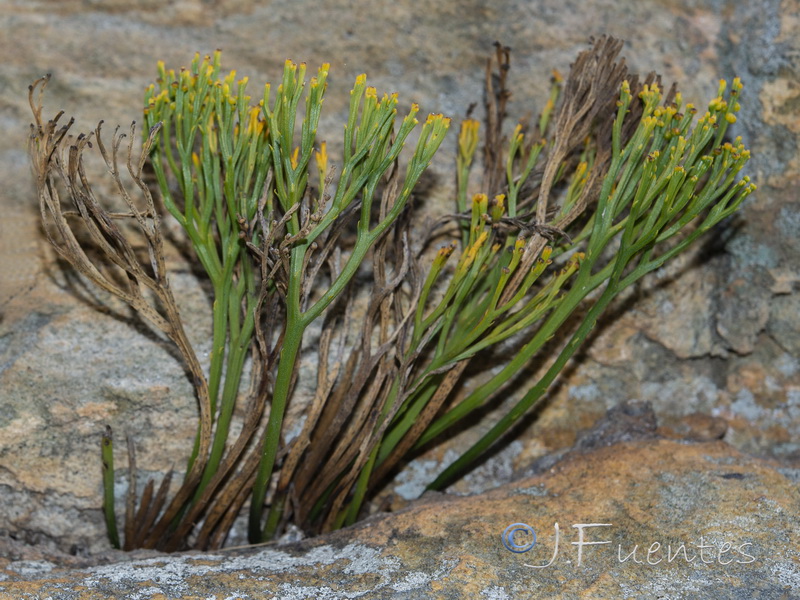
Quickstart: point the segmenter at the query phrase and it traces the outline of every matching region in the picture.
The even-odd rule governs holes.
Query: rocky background
[[[208,554],[142,555],[117,563],[64,572],[45,560],[15,561],[0,589],[9,598],[51,598],[55,600],[99,600],[109,598],[167,599],[253,599],[306,600],[360,598],[387,600],[468,599],[490,600],[543,599],[637,599],[794,600],[800,587],[797,565],[798,510],[795,485],[761,461],[740,454],[722,441],[689,445],[671,441],[646,442],[638,440],[567,458],[546,474],[518,480],[481,495],[465,497],[433,496],[396,513],[377,515],[344,530],[310,540],[274,547],[237,548]],[[500,542],[501,531],[522,517],[535,531],[538,543],[526,553],[510,553]],[[578,524],[584,532],[584,542],[599,544],[576,547]],[[516,543],[530,543],[530,533]]]
[[[744,454],[761,457],[791,481],[786,508],[800,515],[796,491],[800,462],[800,214],[800,152],[797,141],[800,130],[800,5],[797,1],[647,0],[636,2],[549,0],[343,2],[219,0],[6,0],[0,4],[0,123],[0,460],[0,557],[24,557],[27,545],[80,557],[108,549],[100,508],[99,436],[106,424],[135,437],[140,469],[156,475],[182,465],[195,428],[195,406],[190,387],[172,353],[121,306],[85,287],[55,262],[41,234],[25,148],[30,117],[26,86],[45,72],[54,75],[44,101],[48,115],[62,109],[75,117],[77,130],[89,130],[102,118],[109,126],[139,118],[142,93],[160,59],[174,67],[188,63],[196,50],[204,54],[222,47],[224,65],[259,83],[278,79],[284,59],[333,64],[322,134],[336,140],[352,80],[362,71],[380,91],[399,92],[402,106],[418,101],[422,110],[460,117],[481,95],[484,63],[495,39],[512,47],[511,114],[515,119],[542,108],[552,67],[564,72],[590,37],[607,33],[628,41],[624,53],[633,72],[659,71],[666,82],[678,81],[686,99],[700,105],[715,95],[718,79],[740,76],[745,84],[742,115],[733,130],[753,151],[750,172],[759,187],[736,219],[706,238],[695,251],[657,273],[610,313],[553,391],[545,408],[499,453],[454,488],[456,492],[477,492],[503,483],[572,446],[578,435],[620,402],[633,399],[652,403],[662,436],[706,441],[720,438]],[[174,287],[200,352],[209,327],[207,299],[189,267],[175,258]],[[443,447],[410,464],[391,492],[397,507],[415,496],[453,451]],[[450,211],[452,134],[439,153],[431,192],[422,209],[434,215]],[[453,443],[464,443],[480,433],[480,424]]]

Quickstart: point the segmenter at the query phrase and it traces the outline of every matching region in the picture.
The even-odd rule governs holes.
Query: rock
[[[651,404],[647,402],[629,401],[620,404],[608,410],[605,417],[596,422],[591,429],[579,434],[575,446],[576,450],[587,450],[612,445],[616,443],[644,439],[651,439],[657,437],[657,427],[656,418]]]
[[[724,419],[698,412],[686,416],[673,428],[666,429],[663,433],[667,436],[679,439],[684,439],[696,441],[710,441],[722,439],[728,431],[728,424]]]
[[[722,304],[721,309],[717,315],[717,331],[730,346],[733,351],[743,355],[752,353],[759,335],[764,329],[770,317],[770,302],[773,293],[769,290],[768,274],[762,270],[756,275],[746,278],[739,278],[731,282],[722,292]]]
[[[775,298],[770,307],[770,317],[769,330],[776,342],[784,348],[793,356],[800,356],[800,313],[800,302],[796,293]]]
[[[485,494],[458,498],[440,494],[414,503],[398,513],[377,515],[353,527],[312,540],[281,546],[257,547],[206,554],[165,555],[63,572],[45,560],[4,561],[0,591],[12,597],[45,597],[68,600],[116,597],[157,598],[415,598],[638,598],[714,598],[720,600],[747,598],[795,598],[800,592],[800,495],[795,484],[771,463],[747,457],[723,442],[691,443],[652,439],[627,442],[572,455],[541,475],[514,481]],[[511,541],[506,532],[513,523],[523,524]]]
[[[333,65],[321,132],[337,140],[350,82],[363,71],[381,91],[399,91],[402,107],[419,101],[423,109],[460,117],[471,102],[480,101],[485,57],[495,39],[512,46],[512,120],[541,109],[552,67],[564,72],[590,36],[610,33],[628,41],[624,52],[633,71],[661,71],[666,81],[678,80],[686,99],[701,104],[715,92],[717,79],[740,75],[745,81],[742,115],[731,134],[743,136],[753,152],[751,172],[759,187],[738,217],[707,237],[696,250],[650,277],[604,317],[583,352],[570,364],[535,419],[530,418],[512,443],[454,487],[460,493],[480,491],[504,481],[546,455],[572,447],[578,435],[619,402],[635,399],[650,403],[662,424],[658,434],[724,440],[742,451],[782,460],[789,470],[800,457],[800,394],[798,296],[800,151],[797,144],[800,23],[795,3],[772,0],[723,4],[715,0],[620,3],[604,0],[510,0],[501,3],[443,0],[424,8],[410,0],[362,3],[258,2],[45,0],[4,4],[0,17],[3,68],[0,74],[0,120],[7,135],[0,136],[0,261],[0,533],[15,538],[13,554],[26,544],[66,565],[108,549],[100,509],[99,438],[106,424],[135,436],[142,475],[160,476],[185,464],[197,413],[189,384],[168,345],[109,299],[71,283],[42,240],[25,150],[28,127],[27,84],[48,71],[54,73],[45,104],[48,111],[75,114],[79,130],[91,129],[99,119],[126,124],[139,115],[143,87],[154,77],[158,58],[174,66],[188,63],[194,53],[223,47],[225,64],[256,81],[275,81],[286,58]],[[202,350],[208,335],[208,299],[188,264],[175,255],[173,282],[192,337]],[[444,463],[491,425],[491,412],[484,422],[410,464],[397,481],[412,497]],[[431,197],[419,200],[427,214],[450,212],[453,135],[437,158]],[[488,584],[470,589],[489,598],[504,596]],[[119,454],[118,493],[124,493],[124,454]],[[530,380],[520,380],[508,398],[515,401]],[[33,576],[47,565],[32,563],[19,568]],[[612,583],[597,575],[598,591]],[[508,576],[499,578],[498,591],[508,584]],[[781,577],[779,568],[762,585]]]

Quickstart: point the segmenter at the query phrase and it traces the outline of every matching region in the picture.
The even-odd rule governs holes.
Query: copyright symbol
[[[523,523],[514,523],[505,529],[501,537],[503,545],[511,552],[522,553],[529,551],[536,544],[536,534],[532,527]],[[518,544],[515,538],[517,533],[526,534],[530,536],[530,541],[520,544]]]

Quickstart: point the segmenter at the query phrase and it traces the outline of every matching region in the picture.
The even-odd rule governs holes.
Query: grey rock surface
[[[800,465],[800,316],[797,285],[800,280],[800,150],[800,51],[800,4],[795,0],[685,0],[674,3],[553,0],[445,1],[425,5],[408,0],[367,2],[249,1],[210,2],[199,0],[85,2],[77,0],[9,0],[0,4],[0,124],[0,296],[0,533],[11,542],[82,556],[107,550],[100,506],[99,436],[106,424],[135,436],[141,470],[156,476],[185,463],[197,416],[191,390],[170,347],[130,317],[125,308],[70,279],[53,258],[41,236],[25,148],[29,115],[27,84],[48,71],[54,75],[46,101],[47,111],[67,110],[86,131],[100,121],[126,124],[139,116],[143,88],[155,76],[155,61],[186,65],[194,53],[223,48],[225,65],[257,81],[277,80],[284,59],[333,64],[322,131],[335,140],[353,78],[363,71],[380,91],[399,91],[402,106],[419,101],[423,111],[461,117],[470,103],[480,101],[485,57],[496,39],[512,47],[512,119],[541,109],[551,68],[564,71],[589,37],[609,33],[628,41],[624,52],[633,71],[655,70],[680,84],[686,98],[701,104],[715,93],[717,79],[739,76],[745,81],[744,112],[734,130],[753,151],[751,172],[759,187],[737,218],[704,240],[702,246],[655,274],[606,316],[587,346],[549,396],[548,403],[507,448],[452,489],[461,494],[496,486],[544,455],[573,446],[577,435],[619,402],[634,399],[650,402],[665,431],[696,431],[699,413],[722,427],[726,441],[741,451],[779,460],[788,472]],[[188,333],[201,349],[209,328],[208,301],[188,264],[173,256],[174,286],[184,314],[192,314]],[[412,463],[398,480],[410,490],[422,490],[425,479],[453,457],[454,447],[475,439],[489,424],[482,423]],[[432,215],[450,212],[450,166],[456,136],[450,136],[433,167],[440,175],[422,209]],[[508,598],[488,584],[472,597]],[[413,577],[415,566],[405,562],[391,577]],[[772,568],[772,582],[789,576],[773,564]]]
[[[517,480],[486,494],[460,498],[440,494],[425,498],[394,514],[378,515],[345,530],[296,544],[236,549],[208,554],[156,555],[64,571],[48,560],[0,561],[0,593],[10,598],[51,598],[55,600],[93,600],[102,598],[179,599],[390,599],[496,599],[537,598],[553,600],[631,598],[642,600],[704,598],[727,600],[758,598],[773,600],[796,598],[800,589],[800,518],[800,497],[796,485],[767,462],[744,456],[724,442],[686,443],[664,440],[641,440],[572,455],[539,476]],[[510,537],[510,525],[523,529]]]

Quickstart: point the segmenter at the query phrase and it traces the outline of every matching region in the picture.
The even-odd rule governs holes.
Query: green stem
[[[520,369],[526,365],[541,348],[556,332],[580,303],[610,275],[611,265],[607,266],[604,270],[592,277],[588,277],[589,265],[584,265],[583,278],[580,273],[574,285],[536,334],[505,367],[488,381],[476,389],[466,398],[430,425],[417,442],[414,448],[419,448],[439,435],[480,406],[496,391],[515,375]]]
[[[598,317],[613,299],[619,290],[609,283],[604,292],[588,313],[577,330],[551,367],[533,388],[475,444],[442,472],[426,489],[435,490],[440,490],[446,487],[462,474],[470,464],[504,433],[524,414],[539,401],[554,379],[561,371],[567,362],[592,330]]]
[[[277,373],[274,392],[266,432],[266,436],[258,471],[253,490],[253,494],[250,511],[249,538],[251,543],[259,543],[264,539],[262,534],[261,523],[264,502],[269,481],[272,474],[279,445],[282,424],[289,393],[291,381],[300,347],[303,331],[293,319],[288,319],[286,334],[280,356],[280,362]]]
[[[112,432],[111,428],[107,426],[101,442],[101,450],[103,474],[104,501],[103,508],[109,540],[112,546],[116,549],[120,549],[120,543],[115,514],[114,480],[113,445]]]
[[[341,512],[334,524],[334,529],[340,529],[343,525],[348,526],[354,524],[357,518],[367,491],[368,485],[377,457],[380,445],[376,444],[371,452],[367,463],[359,475],[355,488],[353,497],[346,510]]]
[[[280,442],[282,423],[289,395],[297,358],[301,347],[303,334],[309,322],[300,311],[300,291],[303,262],[307,246],[302,244],[292,249],[290,270],[291,275],[287,292],[287,317],[284,341],[281,349],[270,412],[267,425],[266,436],[255,482],[251,501],[248,536],[251,543],[260,543],[268,531],[262,531],[261,524],[264,503],[268,486],[273,470]],[[272,527],[277,517],[270,517],[267,524]],[[273,512],[283,508],[274,507]]]
[[[214,285],[214,301],[212,307],[212,317],[213,329],[208,382],[208,389],[211,419],[215,419],[217,402],[222,375],[223,364],[225,357],[225,345],[227,338],[228,306],[228,296],[230,292],[230,283],[220,282],[211,280]],[[199,452],[201,424],[198,423],[198,428],[193,447],[188,463],[186,474],[190,473]],[[199,496],[200,490],[198,490],[195,497]]]
[[[230,424],[238,393],[245,359],[248,351],[248,344],[242,344],[240,339],[234,341],[230,347],[227,367],[220,405],[220,412],[212,447],[209,459],[204,469],[202,478],[197,490],[195,497],[199,497],[217,470],[224,452],[228,437]]]

